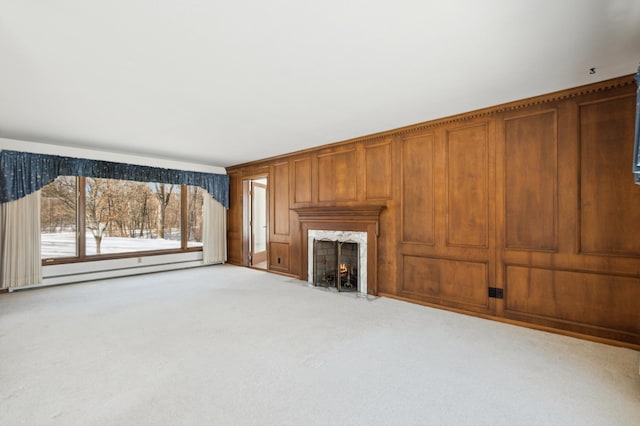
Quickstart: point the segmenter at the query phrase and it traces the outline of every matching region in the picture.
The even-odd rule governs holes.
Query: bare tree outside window
[[[156,187],[155,195],[159,203],[158,230],[158,238],[166,239],[165,229],[166,225],[167,208],[171,200],[173,193],[174,185],[164,184],[157,184]]]
[[[107,179],[98,179],[86,178],[86,226],[89,230],[95,241],[95,254],[101,254],[101,246],[102,240],[113,217],[117,210],[115,203],[117,199],[114,193],[113,183]]]
[[[203,196],[209,196],[204,189],[194,186],[188,186],[187,204],[188,208],[187,213],[187,226],[188,232],[187,237],[188,243],[188,247],[202,247],[202,231]]]

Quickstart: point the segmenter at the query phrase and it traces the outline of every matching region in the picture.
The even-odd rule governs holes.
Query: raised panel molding
[[[289,243],[271,242],[270,244],[269,259],[270,257],[269,266],[269,270],[274,270],[280,272],[289,272],[290,267],[289,262]]]
[[[528,316],[558,323],[556,326],[564,327],[586,333],[590,328],[592,333],[636,343],[640,343],[640,312],[637,301],[640,300],[640,278],[636,277],[557,270],[522,266],[506,265],[505,297],[505,310],[506,314],[519,315],[521,320]]]
[[[489,303],[488,292],[488,264],[484,262],[475,262],[426,257],[410,256],[404,255],[403,260],[403,273],[402,288],[403,292],[434,299],[484,308],[488,308]]]
[[[580,105],[580,146],[581,150],[580,173],[580,251],[587,254],[630,256],[640,256],[640,240],[637,233],[630,230],[637,230],[640,222],[640,186],[634,184],[628,167],[633,149],[635,105],[635,96],[627,96],[605,99]]]
[[[294,188],[294,203],[310,203],[312,200],[312,173],[311,160],[308,156],[307,158],[299,159],[294,160],[294,178],[293,182]]]
[[[341,151],[322,154],[318,154],[318,197],[320,202],[353,201],[357,201],[357,179],[358,167],[355,149]]]
[[[227,244],[228,262],[237,265],[241,265],[243,260],[243,240],[242,217],[243,210],[242,195],[242,183],[240,174],[236,173],[229,173],[230,184],[229,188],[230,202],[230,206],[227,214],[228,218],[227,227]]]
[[[388,141],[380,144],[370,145],[364,145],[365,159],[365,198],[368,200],[391,199],[392,177],[392,157],[391,142]]]
[[[435,137],[433,133],[404,139],[402,143],[401,165],[402,185],[401,217],[402,243],[419,243],[434,246],[435,242],[435,215],[434,184],[434,153]]]
[[[270,186],[274,192],[272,198],[275,205],[270,209],[274,212],[273,222],[274,234],[279,235],[289,235],[290,230],[289,205],[289,162],[276,164],[273,166],[272,181]]]
[[[480,124],[474,126],[466,127],[447,131],[446,144],[446,184],[447,199],[446,240],[447,246],[488,248],[488,207],[489,199],[488,177],[487,124]]]
[[[504,165],[505,175],[504,179],[505,197],[505,247],[509,249],[518,249],[548,251],[555,251],[557,247],[557,182],[558,176],[557,161],[558,157],[557,120],[557,110],[548,110],[511,118],[505,120],[505,152]]]

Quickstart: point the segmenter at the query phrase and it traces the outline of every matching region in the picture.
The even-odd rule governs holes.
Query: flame
[[[346,264],[342,263],[341,262],[339,269],[340,273],[342,274],[346,274],[347,272],[347,268]]]

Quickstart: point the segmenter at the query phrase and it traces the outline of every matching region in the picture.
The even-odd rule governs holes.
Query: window
[[[60,177],[42,189],[41,213],[42,257],[47,263],[84,260],[91,258],[139,256],[141,252],[156,254],[160,252],[181,252],[189,250],[202,250],[202,210],[204,190],[198,187],[157,183],[151,183],[95,178]]]
[[[77,202],[76,177],[61,176],[51,183],[42,188],[41,195],[41,257],[46,258],[72,257],[77,256],[76,241],[77,219]]]

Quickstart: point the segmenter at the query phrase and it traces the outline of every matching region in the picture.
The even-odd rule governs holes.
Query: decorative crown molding
[[[410,125],[394,129],[310,148],[256,161],[232,166],[226,169],[230,174],[233,170],[309,153],[324,149],[330,149],[356,143],[377,141],[387,138],[399,137],[452,123],[466,121],[483,117],[489,117],[497,114],[569,99],[590,94],[622,88],[634,84],[634,77],[640,87],[640,66],[637,74],[632,74],[600,82],[572,88],[547,94],[524,99],[450,116]]]

